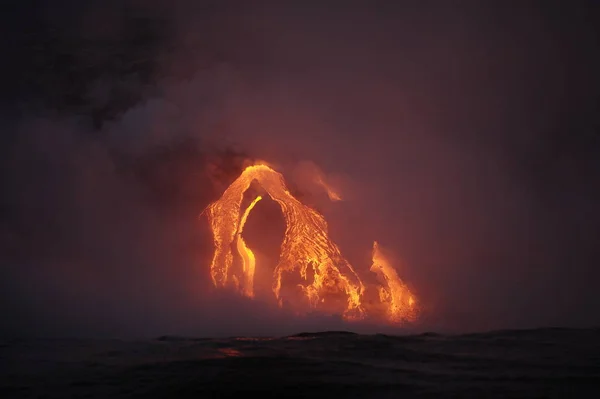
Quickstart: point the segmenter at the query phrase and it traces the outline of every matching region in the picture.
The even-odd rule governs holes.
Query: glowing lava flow
[[[376,273],[382,285],[378,287],[381,302],[387,305],[387,316],[389,320],[397,322],[403,319],[412,320],[415,315],[413,310],[414,302],[414,298],[406,286],[398,276],[396,271],[390,264],[380,251],[378,243],[374,241],[372,258],[373,263],[370,269],[372,272]]]
[[[323,216],[294,197],[287,189],[282,175],[266,165],[254,165],[246,168],[242,173],[225,191],[219,200],[209,205],[206,210],[214,237],[215,252],[211,264],[211,276],[215,286],[224,287],[231,281],[245,296],[254,297],[253,283],[255,268],[255,256],[245,243],[241,236],[247,217],[261,197],[257,196],[240,217],[242,198],[253,181],[257,181],[270,197],[280,205],[286,224],[286,229],[281,249],[279,261],[274,271],[273,291],[282,306],[281,290],[283,273],[298,270],[304,281],[299,287],[311,308],[318,308],[332,296],[345,296],[343,312],[345,320],[363,319],[366,315],[362,301],[365,290],[363,283],[348,261],[344,258],[336,244],[328,238],[327,224]],[[393,322],[411,318],[414,314],[414,299],[395,271],[380,254],[375,242],[371,271],[376,272],[383,285],[379,289],[381,303],[387,310],[387,319]],[[234,241],[242,261],[242,277],[231,271],[233,262],[232,245]]]
[[[249,297],[254,297],[253,286],[255,266],[255,258],[254,254],[246,245],[241,235],[246,221],[249,214],[256,204],[262,197],[258,195],[248,207],[242,216],[237,236],[237,245],[236,245],[238,252],[242,259],[242,270],[245,278],[244,283],[244,294]]]
[[[317,175],[316,179],[315,177],[315,182],[321,186],[326,192],[328,196],[331,201],[341,201],[341,199],[340,195],[327,184],[320,175]]]

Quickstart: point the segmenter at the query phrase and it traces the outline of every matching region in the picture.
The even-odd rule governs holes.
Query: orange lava
[[[340,195],[328,184],[324,181],[323,177],[319,175],[318,174],[315,178],[315,182],[323,188],[326,192],[328,196],[331,201],[341,201],[342,199]]]
[[[329,238],[327,223],[323,216],[294,197],[288,190],[282,175],[267,165],[257,164],[247,167],[241,174],[225,191],[220,199],[210,204],[206,210],[213,234],[215,251],[210,268],[212,280],[216,287],[234,286],[243,296],[254,297],[254,279],[256,260],[253,252],[246,245],[242,237],[243,228],[247,218],[261,197],[257,196],[242,214],[241,207],[244,195],[254,180],[265,190],[269,197],[280,205],[286,225],[278,263],[274,269],[272,287],[273,293],[279,304],[283,306],[281,291],[285,273],[298,271],[303,281],[297,286],[309,309],[332,311],[336,306],[346,320],[357,320],[375,316],[376,311],[368,312],[373,305],[365,306],[365,285],[350,263],[343,257],[337,245]],[[383,308],[385,320],[393,323],[414,320],[416,316],[416,300],[404,283],[398,276],[396,271],[383,256],[376,242],[373,249],[373,263],[370,270],[375,273],[380,284],[376,287],[379,293],[379,302],[376,307]],[[234,241],[242,265],[241,272],[232,270],[234,259],[232,248]],[[324,182],[320,181],[332,200],[340,200],[339,195],[329,188]]]

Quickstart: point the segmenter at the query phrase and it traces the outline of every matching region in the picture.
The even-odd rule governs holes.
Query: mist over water
[[[342,9],[303,5],[281,7],[271,3],[199,5],[195,2],[127,2],[117,7],[98,2],[68,10],[60,2],[46,6],[48,12],[13,27],[14,47],[8,47],[9,82],[2,100],[2,186],[0,217],[1,301],[4,335],[68,336],[245,335],[289,334],[303,330],[348,329],[359,331],[457,331],[546,326],[587,326],[599,323],[597,288],[599,252],[597,244],[600,169],[598,121],[597,33],[585,1],[566,8],[470,3],[450,7],[446,2],[407,2],[397,6],[352,5]],[[213,290],[208,272],[213,243],[206,219],[197,215],[237,177],[247,159],[266,160],[284,174],[292,190],[327,217],[331,236],[361,276],[368,273],[373,241],[378,240],[424,308],[421,321],[405,329],[347,324],[320,315],[301,320],[261,303]],[[282,218],[266,201],[258,204],[247,224],[245,242],[258,248],[257,259],[276,257]],[[317,168],[339,190],[344,201],[334,202],[308,176]],[[13,19],[26,18],[18,8]]]

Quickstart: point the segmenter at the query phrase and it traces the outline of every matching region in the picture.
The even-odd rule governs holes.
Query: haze
[[[6,23],[2,104],[2,186],[0,228],[2,335],[69,336],[114,336],[284,334],[303,330],[348,329],[360,331],[463,331],[550,326],[596,326],[600,320],[598,295],[600,155],[597,7],[591,2],[442,2],[349,2],[345,7],[286,2],[148,2],[93,2],[73,7],[66,0],[14,6]],[[416,325],[397,328],[352,325],[321,316],[300,320],[261,304],[211,290],[208,269],[213,245],[206,221],[197,216],[236,177],[245,158],[267,160],[285,174],[292,187],[327,216],[331,234],[355,268],[367,273],[374,239],[390,253],[400,274],[421,300],[424,315]],[[249,219],[245,239],[263,257],[276,257],[282,233],[282,217],[266,199]],[[305,176],[317,167],[339,191],[345,201],[333,202]]]

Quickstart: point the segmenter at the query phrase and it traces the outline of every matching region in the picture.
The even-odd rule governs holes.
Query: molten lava
[[[257,164],[246,168],[242,173],[225,191],[220,199],[209,205],[206,210],[213,234],[215,249],[210,271],[214,286],[223,287],[231,284],[247,297],[254,297],[254,278],[256,263],[255,255],[242,238],[243,229],[249,214],[262,197],[258,195],[241,214],[241,210],[244,194],[254,180],[265,190],[269,197],[280,205],[286,224],[286,228],[278,262],[274,270],[272,289],[279,305],[283,306],[281,291],[285,272],[298,271],[304,282],[298,286],[310,309],[331,309],[325,305],[336,302],[330,298],[344,298],[340,311],[346,320],[356,320],[371,316],[364,303],[365,286],[351,265],[342,255],[337,245],[329,238],[327,223],[322,215],[299,201],[287,189],[283,176],[267,165]],[[414,319],[416,315],[415,299],[394,269],[383,256],[376,242],[373,249],[373,264],[371,268],[381,283],[378,287],[380,306],[385,309],[385,316],[391,323]],[[232,269],[234,258],[231,247],[234,241],[242,264],[241,273]],[[338,195],[321,182],[332,200],[341,200]]]
[[[244,294],[249,297],[253,297],[253,286],[255,266],[255,258],[254,254],[246,245],[241,235],[246,221],[249,214],[256,204],[262,197],[258,195],[247,208],[242,216],[238,232],[237,233],[237,250],[242,259],[242,270],[245,278],[244,283]]]
[[[318,175],[315,178],[315,182],[323,188],[326,192],[328,196],[331,201],[341,201],[341,196],[328,184],[324,181],[322,176]]]
[[[413,311],[414,299],[408,288],[398,276],[396,271],[390,264],[380,251],[378,243],[374,241],[372,258],[373,262],[370,270],[376,274],[381,284],[378,288],[379,290],[379,296],[382,303],[386,304],[388,319],[392,321],[400,321],[404,319],[411,319],[414,315]]]

